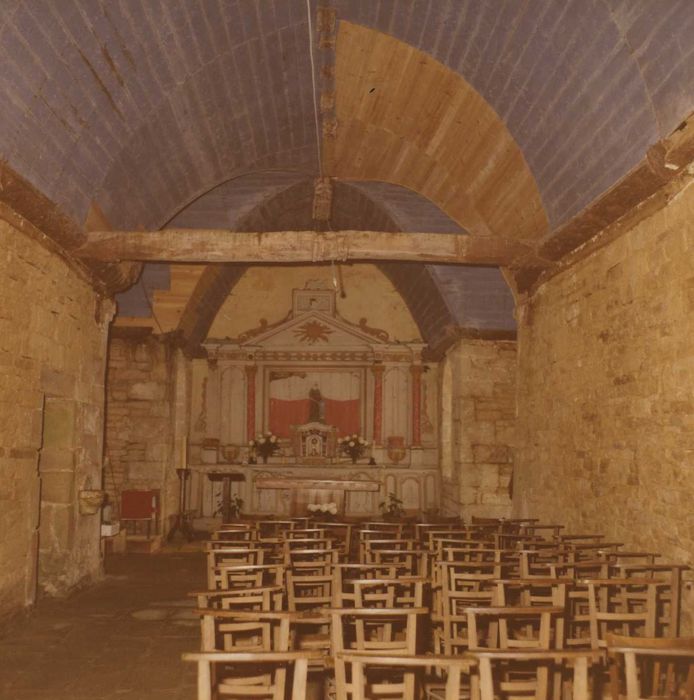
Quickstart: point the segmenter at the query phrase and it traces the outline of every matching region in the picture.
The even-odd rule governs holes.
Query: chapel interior
[[[19,700],[282,698],[450,700],[694,697],[694,445],[694,3],[684,0],[1,0],[0,22],[0,698]]]

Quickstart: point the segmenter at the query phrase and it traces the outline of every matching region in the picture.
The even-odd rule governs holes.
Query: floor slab
[[[195,700],[196,666],[181,661],[182,652],[199,650],[199,624],[192,613],[194,602],[186,594],[205,587],[203,554],[197,552],[164,552],[153,555],[112,555],[107,560],[106,579],[65,599],[44,599],[24,618],[14,621],[0,633],[0,697],[16,700],[163,700]]]

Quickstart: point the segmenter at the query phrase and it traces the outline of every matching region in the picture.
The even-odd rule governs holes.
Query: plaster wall
[[[292,289],[302,289],[308,281],[318,281],[329,289],[333,283],[333,268],[328,265],[273,267],[251,267],[239,281],[221,308],[209,332],[211,338],[234,338],[243,332],[258,326],[261,318],[266,318],[269,324],[282,320],[292,307]],[[385,275],[372,264],[341,265],[345,295],[344,299],[338,292],[336,303],[338,313],[349,322],[357,323],[364,317],[368,326],[387,330],[392,340],[409,341],[420,339],[420,334],[416,324],[399,293]]]
[[[0,616],[32,603],[38,590],[60,595],[80,583],[100,575],[100,515],[80,515],[77,497],[82,489],[98,489],[101,485],[104,380],[107,328],[113,305],[100,301],[91,286],[54,254],[4,221],[0,221],[0,353],[0,563]]]

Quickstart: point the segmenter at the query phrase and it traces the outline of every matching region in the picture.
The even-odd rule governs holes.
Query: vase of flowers
[[[307,509],[309,513],[315,517],[319,516],[319,515],[325,518],[331,518],[337,515],[338,511],[337,503],[333,502],[328,503],[316,503],[308,504]]]
[[[276,453],[280,447],[278,439],[275,435],[270,432],[266,432],[265,434],[260,434],[253,440],[249,441],[249,447],[262,458],[264,464],[267,464],[268,458]]]
[[[353,435],[344,437],[338,440],[338,448],[340,452],[350,457],[354,465],[357,461],[364,453],[368,443],[364,438],[354,433]]]

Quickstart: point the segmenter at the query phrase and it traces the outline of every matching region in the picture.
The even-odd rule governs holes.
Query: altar
[[[440,500],[440,475],[437,469],[425,468],[417,469],[367,465],[347,465],[327,466],[305,465],[239,465],[232,466],[238,477],[229,483],[231,495],[243,499],[243,512],[250,515],[270,517],[302,516],[307,514],[309,503],[337,503],[340,514],[346,517],[374,517],[380,514],[379,504],[387,499],[388,494],[393,493],[403,500],[403,508],[412,515],[438,507]],[[209,474],[228,472],[228,466],[192,464],[188,509],[195,511],[201,519],[219,519],[222,500],[222,492],[219,480],[209,478]]]
[[[422,341],[393,341],[386,330],[370,327],[365,317],[355,324],[337,313],[335,291],[310,285],[293,291],[290,308],[283,320],[270,324],[264,319],[235,338],[209,339],[205,342],[206,359],[194,360],[190,404],[191,426],[188,438],[193,476],[188,507],[207,519],[219,511],[220,485],[207,474],[232,470],[244,476],[232,485],[233,494],[244,501],[243,512],[253,515],[304,515],[308,504],[336,502],[346,517],[378,516],[380,503],[391,493],[403,500],[406,510],[414,513],[440,506],[437,414],[437,365],[424,362]],[[354,465],[349,457],[349,443],[358,447]],[[367,483],[369,488],[356,488],[357,481]],[[317,487],[317,478],[326,483]]]

